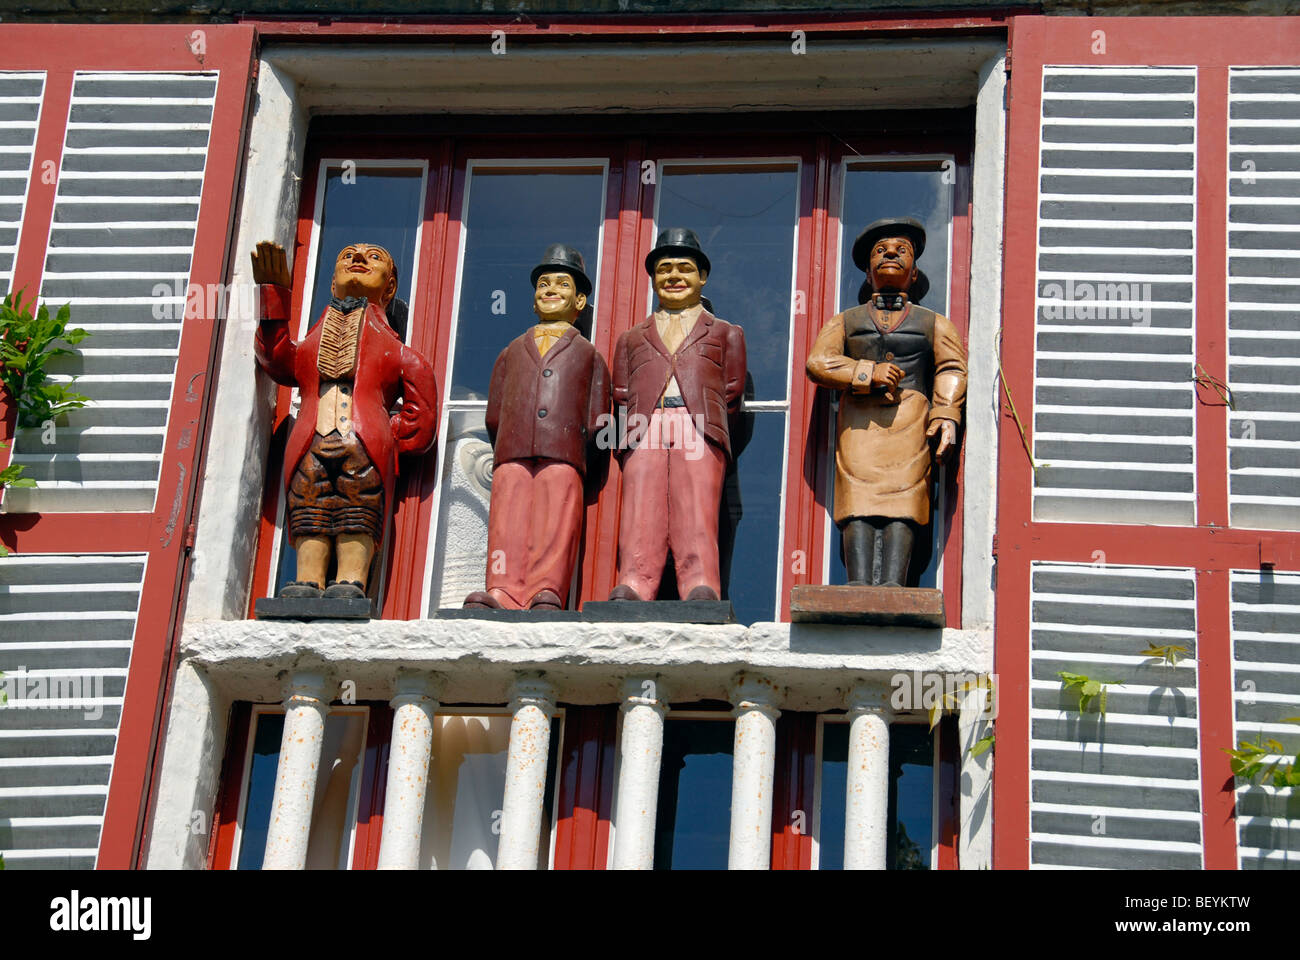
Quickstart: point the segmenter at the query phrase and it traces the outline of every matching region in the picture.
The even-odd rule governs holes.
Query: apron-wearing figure
[[[721,588],[718,539],[718,516],[727,464],[731,456],[729,420],[740,413],[747,367],[743,329],[713,316],[703,305],[701,293],[711,266],[694,231],[673,227],[662,232],[645,262],[661,308],[619,338],[614,358],[614,402],[626,408],[619,544],[618,581],[610,600],[655,600],[669,552],[674,561],[679,594],[686,600],[720,600]]]
[[[302,341],[295,342],[288,333],[291,282],[285,250],[278,244],[263,241],[252,255],[254,281],[260,285],[261,318],[254,346],[258,363],[276,383],[299,387],[302,403],[285,450],[288,534],[297,554],[297,579],[282,587],[281,598],[360,598],[366,596],[371,562],[382,537],[392,503],[399,454],[422,454],[432,446],[437,428],[436,384],[432,368],[420,354],[406,346],[391,327],[387,311],[397,291],[396,267],[389,252],[374,244],[347,245],[337,258],[331,290],[334,298]],[[332,561],[337,570],[334,581],[326,579]],[[398,413],[390,414],[399,397],[403,400]]]
[[[905,585],[917,529],[931,521],[931,438],[939,438],[932,457],[942,460],[955,444],[966,388],[966,355],[956,328],[947,318],[916,303],[928,289],[928,281],[915,265],[925,246],[925,228],[913,218],[877,220],[859,235],[852,251],[855,264],[867,273],[864,302],[832,318],[821,331],[805,366],[811,381],[839,392],[834,499],[834,518],[842,533],[849,584]],[[880,574],[873,572],[879,558]]]
[[[583,515],[584,483],[597,434],[610,409],[610,379],[607,365],[593,345],[574,328],[593,290],[579,251],[557,243],[549,247],[531,274],[538,323],[514,340],[497,357],[490,382],[486,424],[495,451],[489,519],[486,589],[469,594],[464,603],[465,608],[558,610],[564,607],[578,554]]]

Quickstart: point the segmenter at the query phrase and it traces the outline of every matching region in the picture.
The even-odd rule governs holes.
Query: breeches
[[[369,535],[378,545],[383,533],[384,488],[383,481],[357,437],[351,434],[344,438],[336,430],[326,435],[316,434],[310,447],[300,461],[291,479],[288,494],[289,531],[291,538],[353,534]]]

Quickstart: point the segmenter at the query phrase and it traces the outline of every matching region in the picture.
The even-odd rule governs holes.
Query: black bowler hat
[[[914,262],[920,258],[924,250],[926,241],[926,232],[924,226],[916,219],[910,217],[883,218],[872,223],[863,230],[856,239],[852,251],[852,259],[856,266],[865,272],[869,272],[870,252],[875,242],[883,237],[905,236],[910,239],[914,248]]]
[[[680,227],[664,229],[659,235],[655,246],[646,257],[645,266],[647,273],[653,277],[656,263],[664,257],[678,256],[690,258],[696,265],[698,269],[706,273],[710,272],[711,263],[703,251],[698,237],[693,230]]]
[[[592,284],[585,271],[585,262],[580,252],[575,248],[559,243],[548,246],[543,255],[542,260],[532,271],[530,276],[531,284],[536,287],[539,276],[551,272],[564,272],[572,275],[579,291],[589,297],[592,292]]]
[[[930,282],[924,271],[917,269],[917,278],[907,292],[908,300],[913,303],[919,303],[928,292],[930,287]],[[860,286],[858,294],[858,304],[864,304],[870,299],[874,292],[869,273]]]

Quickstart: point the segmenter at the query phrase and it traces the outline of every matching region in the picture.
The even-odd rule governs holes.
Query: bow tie
[[[899,310],[903,309],[907,301],[906,294],[900,293],[883,293],[877,292],[872,294],[872,303],[877,309],[894,310]]]

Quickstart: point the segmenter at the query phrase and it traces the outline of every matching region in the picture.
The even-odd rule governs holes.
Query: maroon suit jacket
[[[739,413],[744,392],[747,370],[745,341],[742,328],[715,317],[706,310],[701,313],[696,323],[674,354],[670,354],[659,335],[652,315],[621,336],[615,351],[613,394],[615,403],[626,406],[628,414],[651,416],[671,376],[675,374],[688,413],[703,416],[705,438],[731,455],[729,418]]]
[[[353,424],[355,433],[384,482],[386,505],[391,505],[399,453],[425,453],[432,446],[437,430],[437,390],[433,370],[422,356],[401,342],[388,325],[382,306],[370,304],[361,328],[357,367],[353,381]],[[319,323],[297,344],[289,337],[287,322],[291,295],[289,289],[265,283],[260,287],[262,311],[254,349],[259,364],[277,383],[300,388],[301,409],[288,440],[285,455],[285,481],[287,485],[315,435],[320,375],[316,363],[323,324]],[[399,395],[404,400],[398,414],[389,414]]]
[[[595,437],[610,409],[609,368],[592,344],[571,327],[541,357],[531,327],[500,352],[491,375],[486,423],[497,463],[536,458],[570,463],[584,476],[587,470],[588,440]]]

